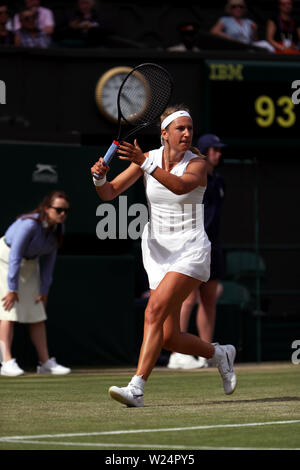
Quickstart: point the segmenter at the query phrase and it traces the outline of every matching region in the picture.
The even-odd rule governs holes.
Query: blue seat
[[[218,305],[223,306],[227,305],[228,306],[236,306],[241,310],[245,310],[250,305],[251,301],[251,297],[250,293],[246,287],[237,283],[233,281],[222,281],[223,291],[221,296],[218,301]]]

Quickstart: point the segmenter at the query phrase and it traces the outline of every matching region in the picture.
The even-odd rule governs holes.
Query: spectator
[[[245,17],[246,11],[246,4],[244,0],[228,0],[225,9],[227,16],[222,16],[212,28],[210,32],[215,35],[247,44],[251,44],[260,47],[265,48],[271,52],[275,52],[273,47],[268,41],[258,41],[258,28],[256,23],[250,19]]]
[[[45,311],[48,293],[52,280],[52,276],[58,247],[61,245],[63,237],[63,227],[69,207],[69,201],[67,195],[61,191],[51,191],[43,200],[36,209],[17,218],[15,222],[9,226],[4,236],[0,240],[0,352],[2,365],[0,374],[7,376],[18,376],[24,373],[12,356],[11,347],[15,322],[28,324],[31,339],[36,349],[40,364],[37,368],[37,373],[46,373],[58,375],[64,375],[70,373],[70,369],[57,364],[55,358],[49,358],[46,333],[45,321],[47,317]]]
[[[292,16],[293,4],[293,0],[278,0],[278,13],[269,19],[268,18],[266,29],[266,37],[268,41],[275,49],[276,53],[293,54],[299,54],[300,32],[300,25]]]
[[[216,135],[210,134],[206,134],[200,137],[197,144],[201,154],[205,155],[207,164],[207,185],[203,200],[204,210],[204,221],[205,231],[211,243],[211,254],[210,277],[206,283],[201,284],[199,288],[194,290],[183,303],[180,315],[180,321],[181,331],[188,332],[191,313],[196,303],[198,303],[196,318],[196,323],[199,335],[203,341],[212,342],[214,333],[216,310],[216,303],[223,291],[221,281],[224,275],[224,267],[223,256],[220,239],[221,216],[225,190],[225,184],[223,178],[216,170],[221,158],[222,149],[225,145]],[[172,369],[182,368],[183,369],[191,369],[204,367],[208,367],[208,360],[202,357],[194,358],[194,356],[186,355],[178,353],[173,353],[170,357],[168,367]]]
[[[50,36],[54,33],[55,21],[53,13],[50,9],[40,6],[40,0],[25,0],[24,2],[26,8],[31,10],[36,13],[36,24],[38,29],[44,33]],[[16,14],[14,17],[13,25],[15,32],[21,28],[20,15]]]
[[[38,29],[36,25],[36,20],[37,14],[30,9],[24,9],[20,14],[21,28],[16,32],[15,37],[15,46],[32,47],[36,47],[45,48],[49,47],[51,40],[49,36],[43,32]]]
[[[188,51],[199,52],[200,50],[196,44],[197,39],[199,30],[198,24],[191,22],[185,22],[178,25],[178,30],[180,37],[180,43],[173,46],[167,48],[168,51],[175,52],[183,52]]]
[[[8,26],[7,28],[9,16],[8,15],[8,9],[6,4],[1,2],[0,5],[0,45],[13,45],[14,43],[14,35],[12,31],[8,30]]]
[[[97,46],[104,45],[107,35],[111,32],[110,29],[107,18],[96,9],[94,0],[77,0],[77,8],[67,14],[63,20],[61,25],[58,29],[56,39],[61,40],[73,41],[76,45],[83,46]]]

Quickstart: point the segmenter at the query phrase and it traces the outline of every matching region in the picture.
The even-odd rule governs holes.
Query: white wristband
[[[99,187],[105,184],[106,180],[106,174],[103,178],[99,179],[96,179],[94,176],[93,179],[94,185],[97,187]]]
[[[158,165],[154,162],[154,158],[152,157],[146,157],[145,161],[143,163],[140,167],[143,171],[149,174],[153,174],[151,173],[156,169]]]

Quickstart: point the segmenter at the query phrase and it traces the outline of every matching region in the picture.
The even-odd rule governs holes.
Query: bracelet
[[[146,157],[145,161],[143,163],[140,167],[142,170],[150,175],[157,167],[158,165],[154,162],[154,158],[152,157]]]
[[[99,179],[98,179],[94,177],[93,178],[94,185],[97,187],[100,187],[106,183],[106,174],[103,178]]]

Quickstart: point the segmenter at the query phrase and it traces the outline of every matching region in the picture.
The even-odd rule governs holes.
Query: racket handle
[[[114,140],[113,142],[107,151],[104,157],[105,164],[108,165],[112,158],[113,158],[114,154],[118,147],[120,143]]]
[[[103,159],[106,165],[109,165],[109,163],[113,157],[120,143],[114,140],[110,147],[108,149]],[[99,175],[95,173],[92,175],[95,176],[97,178],[99,178]]]

